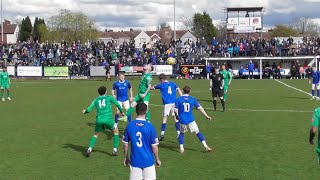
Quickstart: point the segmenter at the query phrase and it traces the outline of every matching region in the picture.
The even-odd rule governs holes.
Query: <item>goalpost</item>
[[[259,69],[259,71],[257,72],[260,77],[261,80],[263,76],[262,72],[263,62],[267,63],[268,62],[270,66],[270,68],[274,62],[276,65],[281,64],[285,74],[283,75],[288,75],[291,69],[291,63],[292,61],[296,62],[298,59],[301,66],[303,66],[306,62],[309,66],[316,65],[317,69],[319,69],[319,64],[320,56],[296,56],[292,57],[232,57],[228,58],[226,57],[214,58],[210,58],[210,57],[206,59],[206,65],[208,65],[208,63],[214,63],[214,65],[217,61],[220,65],[226,62],[231,64],[234,73],[237,72],[240,67],[241,66],[245,68],[246,68],[246,64],[249,64],[249,61],[253,61],[252,62],[257,64]]]

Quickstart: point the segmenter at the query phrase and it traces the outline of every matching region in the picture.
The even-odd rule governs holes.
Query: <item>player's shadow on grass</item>
[[[168,142],[170,141],[165,142],[167,141],[162,141],[161,143],[160,141],[159,148],[163,148],[171,151],[179,152],[179,147],[178,143],[174,143],[172,142],[169,144]],[[189,148],[184,148],[185,150],[192,151],[197,151],[197,150]]]
[[[223,180],[240,180],[237,178],[226,178]]]
[[[204,99],[206,100],[202,99],[197,100],[200,102],[208,102],[212,103],[212,99]],[[217,102],[218,104],[218,101]]]
[[[293,97],[283,96],[281,98],[291,99],[295,99],[306,100],[311,98],[303,97]]]
[[[85,157],[86,155],[87,147],[78,145],[70,144],[64,144],[63,148],[67,149],[71,149],[75,151],[79,152]],[[94,149],[93,152],[97,152],[106,154],[110,156],[112,156],[112,154],[108,152],[105,151],[97,150]]]

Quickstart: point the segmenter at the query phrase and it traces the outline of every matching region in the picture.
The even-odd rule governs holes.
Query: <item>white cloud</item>
[[[18,18],[24,17],[28,15],[33,19],[37,16],[43,18],[47,18],[58,13],[60,9],[69,9],[73,11],[80,11],[85,13],[95,21],[100,29],[110,28],[115,29],[127,29],[131,27],[148,29],[155,28],[161,22],[169,22],[173,26],[173,0],[11,0],[9,1],[3,1],[4,18],[14,21]],[[293,19],[299,17],[309,17],[315,19],[320,19],[320,14],[317,13],[320,6],[320,0],[247,0],[243,1],[227,0],[223,1],[209,0],[176,0],[176,21],[183,17],[190,17],[196,12],[207,11],[215,22],[227,18],[223,8],[230,7],[252,7],[256,6],[265,8],[265,20],[266,26],[272,26],[281,23],[289,23]],[[181,27],[178,21],[176,27]]]

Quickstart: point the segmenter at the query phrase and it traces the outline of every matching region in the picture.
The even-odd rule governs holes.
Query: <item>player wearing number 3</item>
[[[179,117],[180,129],[180,134],[178,138],[179,139],[180,147],[180,153],[184,153],[184,135],[187,130],[188,126],[191,132],[196,134],[200,141],[203,145],[206,151],[209,152],[213,150],[207,145],[204,137],[201,132],[200,132],[196,122],[195,121],[194,116],[192,112],[192,108],[194,107],[198,109],[209,121],[212,118],[208,116],[205,111],[200,105],[196,99],[196,98],[189,96],[189,94],[191,90],[189,86],[185,86],[183,89],[183,95],[175,100],[175,112],[178,113]]]
[[[130,180],[138,180],[143,179],[152,180],[156,179],[156,172],[154,164],[154,158],[155,156],[157,166],[159,167],[161,166],[161,162],[159,158],[158,151],[158,146],[159,142],[157,136],[155,128],[152,124],[146,121],[147,105],[141,102],[136,105],[136,110],[137,116],[136,120],[133,121],[128,124],[124,133],[123,140],[124,153],[125,157],[124,162],[125,167],[130,165]],[[131,149],[130,154],[130,159],[128,153],[128,148],[130,142]]]
[[[93,101],[89,107],[85,110],[83,110],[84,115],[85,114],[90,113],[93,109],[95,106],[97,110],[96,121],[95,132],[93,136],[92,136],[90,140],[89,147],[86,153],[86,156],[89,157],[92,152],[92,148],[93,148],[99,135],[104,129],[104,128],[113,131],[114,136],[113,147],[113,151],[112,153],[115,157],[117,154],[117,150],[119,142],[119,133],[117,125],[114,120],[113,118],[112,111],[112,104],[116,105],[116,106],[122,114],[123,117],[124,115],[123,110],[120,105],[112,96],[106,96],[107,90],[106,86],[101,86],[98,90],[98,92],[100,96]]]

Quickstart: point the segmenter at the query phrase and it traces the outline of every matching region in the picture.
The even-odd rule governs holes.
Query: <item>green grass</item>
[[[307,95],[284,86],[273,80],[233,80],[228,97],[227,106],[229,110],[225,113],[208,110],[208,114],[213,117],[214,121],[207,121],[199,112],[195,112],[197,122],[209,145],[215,147],[215,151],[211,153],[204,153],[201,145],[193,134],[187,133],[185,141],[186,154],[180,155],[173,121],[169,121],[165,140],[160,145],[160,157],[162,161],[162,167],[156,170],[158,179],[181,179],[185,180],[194,179],[200,180],[213,179],[264,179],[268,180],[280,179],[315,180],[320,178],[319,167],[316,163],[315,146],[308,145],[308,133],[313,109],[320,103],[316,101],[310,101]],[[113,85],[109,82],[95,81],[82,81],[13,81],[12,88],[12,102],[0,102],[0,179],[128,179],[129,169],[122,165],[123,157],[122,153],[117,157],[111,157],[112,141],[107,135],[102,135],[98,140],[93,153],[89,160],[81,154],[86,150],[94,129],[95,113],[82,115],[81,110],[87,107],[97,95],[96,90],[99,85],[107,85],[108,89]],[[207,80],[180,80],[176,82],[181,86],[188,84],[192,87],[192,95],[198,98],[202,106],[208,108],[212,107],[211,99]],[[152,120],[159,133],[161,122],[161,107],[151,106]],[[288,84],[309,92],[310,86],[306,80],[284,80]],[[161,105],[161,98],[158,91],[154,91],[150,103],[154,105]],[[125,124],[121,122],[119,131],[123,132]],[[137,88],[138,81],[132,81],[133,87]],[[298,110],[306,112],[288,112],[287,110]],[[271,110],[284,110],[277,112]],[[122,152],[122,144],[119,151]]]

